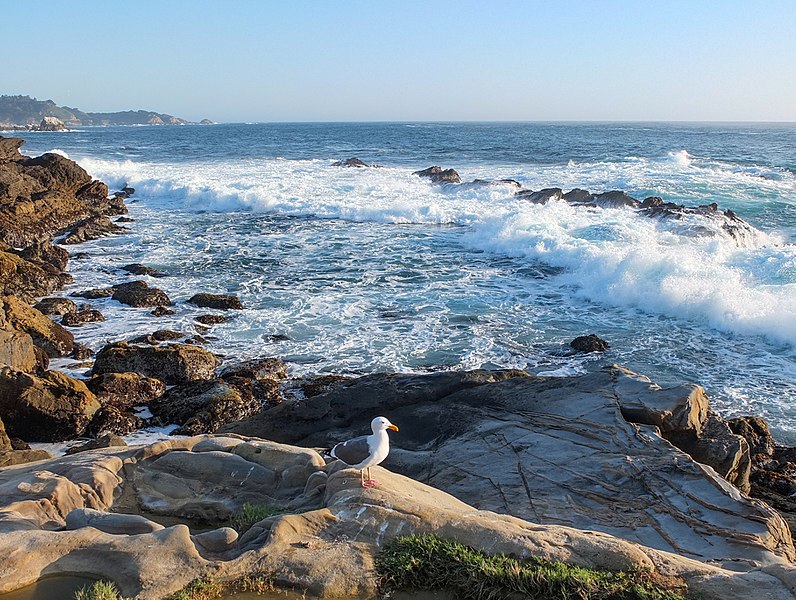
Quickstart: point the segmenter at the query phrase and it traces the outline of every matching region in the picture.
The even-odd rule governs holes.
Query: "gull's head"
[[[392,424],[387,418],[381,416],[373,419],[371,423],[371,426],[373,433],[376,433],[390,429],[390,430],[399,431],[398,427]]]

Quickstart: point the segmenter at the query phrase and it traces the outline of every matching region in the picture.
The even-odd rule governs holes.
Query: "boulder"
[[[108,288],[98,288],[80,291],[71,293],[70,296],[88,299],[98,299],[111,297],[114,294],[116,286]]]
[[[430,179],[433,183],[461,183],[461,179],[458,173],[452,168],[443,170],[440,166],[433,166],[426,169],[414,172],[413,174],[421,177]]]
[[[78,310],[77,305],[71,300],[67,298],[56,297],[42,299],[34,305],[34,308],[44,314],[50,316],[61,316],[72,313],[76,313]]]
[[[88,390],[84,383],[56,371],[46,372],[42,378],[2,366],[0,370],[0,411],[3,415],[6,426],[10,434],[28,441],[45,442],[55,442],[70,439],[83,434],[88,424],[100,405],[93,393]]]
[[[76,360],[80,361],[84,361],[90,359],[93,355],[93,350],[89,346],[76,342],[73,347],[72,354],[71,352],[70,357]]]
[[[120,409],[112,405],[104,405],[94,415],[85,432],[86,435],[100,437],[106,434],[113,434],[119,436],[127,435],[141,428],[144,425],[142,419],[131,413]]]
[[[129,306],[138,307],[155,307],[171,304],[171,301],[165,292],[157,288],[151,287],[144,281],[136,281],[128,283],[116,285],[111,298]]]
[[[757,462],[761,462],[771,457],[775,451],[775,444],[767,423],[762,418],[751,416],[745,416],[727,420],[726,422],[731,431],[735,434],[742,436],[747,442],[749,446],[751,456],[756,458]]]
[[[187,302],[203,308],[207,308],[224,310],[233,309],[240,310],[244,308],[237,296],[233,295],[219,294],[199,293],[191,297]]]
[[[245,361],[225,367],[221,372],[220,377],[226,379],[234,376],[258,380],[270,379],[278,381],[288,378],[288,368],[285,362],[281,359],[273,357],[267,357]]]
[[[146,405],[163,395],[166,390],[166,386],[162,381],[132,372],[114,372],[97,375],[87,382],[87,386],[96,396],[102,406],[111,405],[120,409],[128,409],[135,406]]]
[[[607,350],[610,346],[606,341],[600,338],[595,334],[591,334],[584,336],[580,336],[571,341],[570,345],[575,351],[584,353],[603,352]]]
[[[177,340],[186,336],[183,333],[171,330],[159,330],[149,334],[135,337],[128,340],[129,343],[158,345],[160,342]]]
[[[93,369],[94,374],[134,372],[160,380],[167,385],[175,385],[197,380],[207,380],[213,378],[219,361],[213,354],[198,346],[183,344],[174,344],[152,347],[136,347],[123,342],[106,345],[97,355]]]
[[[625,207],[636,208],[639,206],[639,202],[623,191],[614,190],[594,195],[592,200],[596,206],[604,208],[618,208]]]
[[[249,417],[259,412],[261,405],[252,395],[245,396],[236,388],[223,380],[219,379],[212,381],[203,381],[185,384],[169,390],[163,397],[152,402],[149,407],[153,414],[165,423],[175,423],[182,426],[174,432],[183,435],[194,435],[214,432],[222,425]]]
[[[157,306],[150,314],[156,317],[168,316],[175,314],[174,310],[168,308],[164,306]]]
[[[204,315],[200,315],[195,318],[196,321],[204,325],[212,325],[221,324],[226,322],[230,320],[230,317],[225,316],[221,315],[208,314]]]
[[[100,311],[89,308],[82,308],[79,311],[65,314],[60,323],[65,326],[74,327],[80,326],[89,323],[105,321],[105,318]]]
[[[580,204],[583,203],[592,203],[594,196],[587,190],[575,188],[562,195],[562,199],[568,202]]]
[[[44,116],[41,121],[37,128],[39,131],[50,132],[61,131],[65,131],[67,128],[63,121],[53,116]]]
[[[0,308],[9,324],[15,329],[29,334],[35,344],[44,350],[49,357],[57,357],[66,356],[73,350],[74,338],[71,333],[34,308],[29,306],[14,296],[5,296],[0,299]]]

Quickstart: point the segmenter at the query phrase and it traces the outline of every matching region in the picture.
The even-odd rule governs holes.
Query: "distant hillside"
[[[24,128],[37,125],[46,117],[55,117],[61,121],[67,126],[100,126],[123,125],[164,124],[188,124],[189,121],[170,115],[145,110],[99,113],[84,112],[76,108],[58,106],[51,100],[40,101],[28,96],[19,96],[0,95],[0,128]],[[205,119],[202,123],[209,122]]]

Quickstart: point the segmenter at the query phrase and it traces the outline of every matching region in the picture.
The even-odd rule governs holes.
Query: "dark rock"
[[[558,200],[562,198],[563,194],[563,190],[560,188],[547,188],[535,192],[530,190],[523,190],[515,194],[516,197],[520,197],[533,203],[538,204],[544,204],[552,200]]]
[[[727,420],[727,424],[733,433],[742,436],[747,442],[749,446],[751,455],[758,462],[765,460],[773,455],[775,450],[775,444],[767,423],[762,418],[750,416],[746,416]]]
[[[78,309],[75,303],[67,298],[57,297],[52,297],[50,298],[45,298],[34,305],[34,308],[44,314],[50,316],[62,316],[67,314],[76,313]]]
[[[90,259],[92,255],[87,252],[77,252],[75,253],[70,255],[70,258],[77,260],[83,260]]]
[[[74,359],[79,361],[83,361],[88,360],[93,356],[93,352],[91,348],[86,345],[76,342],[73,347],[73,350],[70,356]]]
[[[271,342],[279,342],[290,341],[290,337],[284,334],[268,334],[263,336],[264,341]]]
[[[85,290],[71,293],[70,296],[74,297],[78,297],[88,299],[98,299],[111,297],[114,293],[116,288],[112,287],[110,288],[102,288]]]
[[[164,306],[159,306],[149,313],[156,317],[159,317],[173,315],[175,314],[174,310],[168,308]]]
[[[600,338],[595,334],[590,334],[585,336],[579,336],[570,342],[570,346],[578,352],[588,353],[595,352],[602,352],[606,350],[610,347],[608,343]]]
[[[665,204],[662,198],[654,196],[652,196],[644,199],[640,204],[640,208],[644,209],[662,206]]]
[[[230,320],[230,317],[219,315],[207,314],[205,315],[200,315],[195,318],[196,321],[205,325],[210,325],[221,324],[226,322]]]
[[[333,163],[332,166],[343,167],[352,167],[359,168],[368,167],[372,166],[368,164],[355,157],[347,159],[338,161]]]
[[[509,186],[519,190],[522,188],[522,184],[515,180],[511,179],[485,180],[486,179],[475,179],[470,182],[464,183],[461,186],[468,188],[478,188],[500,186]]]
[[[135,275],[144,275],[158,278],[167,276],[165,272],[140,264],[135,264],[131,264],[121,267],[121,269]]]
[[[50,359],[47,353],[43,349],[38,346],[34,346],[34,352],[36,360],[37,368],[38,373],[40,374],[48,370],[49,366]]]
[[[129,283],[121,284],[116,286],[111,298],[124,304],[135,307],[155,307],[172,304],[169,298],[162,290],[150,286],[144,281],[135,281]]]
[[[119,435],[112,433],[105,433],[100,436],[83,444],[69,448],[66,452],[66,455],[71,455],[86,451],[111,447],[120,447],[127,446],[127,444]]]
[[[60,323],[65,326],[76,327],[88,323],[105,321],[105,318],[100,311],[88,308],[90,309],[83,309],[77,312],[65,314]]]
[[[124,193],[129,197],[135,194],[135,189],[129,186],[125,186],[120,190]]]
[[[577,203],[591,203],[594,198],[592,194],[588,191],[583,189],[575,188],[570,191],[562,195],[562,199],[568,202]]]
[[[41,348],[51,357],[67,356],[72,350],[74,342],[74,336],[59,324],[55,323],[44,314],[13,296],[5,296],[0,299],[0,310],[4,315],[5,320],[15,329],[26,333],[30,335],[35,345]]]
[[[11,440],[7,434],[3,421],[0,418],[0,451],[13,450]]]
[[[29,450],[9,451],[0,451],[0,468],[15,465],[23,464],[52,458],[52,455],[48,452],[44,450]]]
[[[11,445],[11,449],[16,450],[30,450],[31,446],[25,441],[18,438],[10,438]]]
[[[95,414],[86,431],[86,435],[91,435],[97,437],[108,433],[121,436],[129,434],[139,429],[143,426],[143,420],[131,413],[123,411],[112,405],[108,405],[100,408]]]
[[[200,307],[223,310],[233,309],[240,310],[244,308],[239,299],[234,295],[199,293],[191,297],[187,302]]]
[[[95,376],[87,382],[87,387],[92,391],[103,406],[111,405],[123,410],[136,406],[149,404],[153,400],[162,396],[166,390],[166,386],[162,381],[131,372],[122,373],[107,373]]]
[[[221,372],[220,377],[224,379],[234,376],[257,380],[263,380],[268,379],[277,381],[286,379],[288,376],[288,368],[284,361],[278,358],[270,357],[245,361],[225,368]]]
[[[614,190],[599,194],[593,195],[593,201],[595,205],[604,208],[616,208],[627,207],[636,208],[639,206],[639,202],[623,191]]]
[[[352,382],[353,378],[345,376],[335,375],[324,375],[317,376],[301,382],[300,387],[305,397],[309,398],[332,390],[341,385]]]
[[[69,255],[67,250],[58,246],[53,245],[49,240],[40,240],[20,251],[15,251],[16,254],[25,260],[37,263],[46,263],[51,265],[59,271],[64,271],[68,265]]]
[[[214,355],[198,346],[183,344],[173,344],[164,346],[146,347],[130,346],[122,341],[105,347],[97,354],[94,366],[94,374],[134,372],[160,380],[169,385],[175,385],[197,380],[207,380],[213,378],[219,361]]]
[[[122,233],[128,229],[114,224],[106,215],[95,215],[81,221],[76,224],[69,232],[62,242],[68,245],[81,243],[110,235]]]
[[[135,222],[135,219],[129,217],[123,216],[121,216],[114,221],[117,223],[128,223]]]
[[[200,345],[204,345],[208,343],[208,340],[202,336],[197,334],[187,338],[183,342],[187,344]]]
[[[82,435],[100,405],[93,393],[87,388],[83,382],[69,377],[57,371],[48,371],[42,378],[3,367],[0,370],[0,412],[3,416],[9,434],[33,442],[55,442],[69,439]]]
[[[174,434],[192,435],[215,432],[222,425],[251,416],[259,412],[261,405],[252,395],[246,397],[234,386],[223,380],[218,380],[190,383],[173,388],[163,397],[151,403],[150,408],[154,415],[166,423],[174,423],[182,425]]]
[[[461,183],[461,179],[458,173],[453,169],[447,169],[443,170],[440,166],[434,166],[412,173],[420,177],[429,178],[434,183]]]
[[[139,344],[143,343],[147,344],[156,345],[161,342],[176,340],[185,337],[185,334],[176,331],[168,330],[158,330],[151,334],[136,337],[127,341],[130,343],[135,343]]]

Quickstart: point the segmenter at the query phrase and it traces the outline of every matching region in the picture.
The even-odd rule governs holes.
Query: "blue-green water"
[[[106,300],[94,302],[110,319],[78,330],[77,338],[97,348],[104,342],[167,327],[192,332],[194,316],[203,311],[178,303],[198,291],[237,293],[248,308],[208,334],[212,350],[231,356],[281,355],[296,374],[517,366],[535,373],[570,374],[618,361],[664,384],[693,381],[704,384],[715,406],[726,415],[753,413],[768,418],[782,442],[796,441],[796,125],[391,123],[387,124],[270,124],[89,129],[60,133],[28,134],[24,150],[32,155],[58,148],[116,189],[126,183],[138,190],[129,205],[134,222],[128,235],[84,244],[92,259],[70,263],[77,282],[70,290],[129,279],[118,266],[137,261],[168,271],[170,277],[151,281],[178,302],[176,316],[155,321],[146,313]],[[639,199],[652,195],[685,205],[719,204],[754,225],[755,232],[739,242],[707,218],[693,216],[680,220],[651,219],[634,210],[573,207],[562,201],[537,206],[515,197],[511,186],[434,185],[411,174],[433,164],[456,168],[463,180],[513,178],[529,189],[581,187],[596,192],[619,188]],[[566,345],[574,336],[594,332],[611,342],[611,350],[604,356],[567,356]],[[383,165],[372,169],[333,168],[332,161],[352,156]]]

